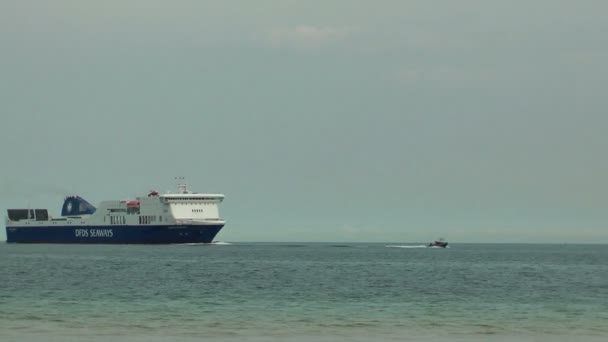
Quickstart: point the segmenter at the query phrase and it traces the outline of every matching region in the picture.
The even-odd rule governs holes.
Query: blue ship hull
[[[63,226],[36,226],[32,227],[14,226],[6,226],[7,243],[46,243],[75,244],[173,244],[196,243],[208,243],[212,242],[217,233],[222,229],[223,225],[156,225],[134,226],[81,226],[77,225]]]

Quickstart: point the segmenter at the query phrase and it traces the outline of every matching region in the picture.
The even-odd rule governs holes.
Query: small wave
[[[322,323],[318,324],[319,327],[340,328],[357,328],[374,327],[379,325],[374,321],[367,322],[359,321],[355,321],[353,322],[338,322]]]
[[[424,245],[389,245],[384,247],[395,248],[428,248],[428,246]]]
[[[199,246],[218,245],[231,245],[231,243],[218,241],[214,241],[210,243],[186,243],[178,244],[176,245],[189,246]]]
[[[30,315],[25,315],[21,317],[18,317],[18,319],[21,319],[29,321],[40,321],[45,320],[45,317],[41,317],[43,316],[28,314]]]

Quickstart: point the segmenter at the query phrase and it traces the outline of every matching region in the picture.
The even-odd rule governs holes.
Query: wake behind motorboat
[[[429,243],[428,247],[436,247],[445,248],[448,246],[448,242],[444,241],[444,239],[438,239],[440,240],[436,240],[430,243]]]

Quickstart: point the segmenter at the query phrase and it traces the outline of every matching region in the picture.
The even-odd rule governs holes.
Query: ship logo
[[[71,213],[72,209],[72,203],[71,201],[67,203],[66,210],[67,213]]]

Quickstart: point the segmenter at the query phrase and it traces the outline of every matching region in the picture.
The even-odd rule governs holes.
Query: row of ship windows
[[[122,216],[110,216],[110,223],[113,224],[126,224],[126,217]]]
[[[204,205],[217,205],[214,203],[172,203],[172,205],[195,205],[199,206]]]
[[[149,224],[157,221],[157,216],[140,216],[139,219],[139,223],[142,224]],[[158,219],[161,223],[162,221],[162,216],[158,216]]]
[[[149,224],[157,221],[157,217],[159,222],[162,222],[162,216],[140,216],[139,219],[139,224]],[[126,224],[126,217],[124,216],[110,216],[110,224]],[[104,220],[105,222],[105,217]],[[72,222],[67,222],[70,223]]]
[[[123,209],[110,209],[108,210],[112,213],[126,213],[129,215],[139,215],[140,213],[140,208],[138,207],[129,207],[131,208]]]
[[[195,213],[199,212],[203,212],[203,209],[192,209],[192,212]]]
[[[111,213],[126,213],[132,215],[137,215],[141,212],[139,207],[131,207],[126,209],[122,208],[115,208],[109,209],[107,210]],[[195,205],[199,206],[204,205],[217,205],[213,203],[173,203],[173,205]]]

